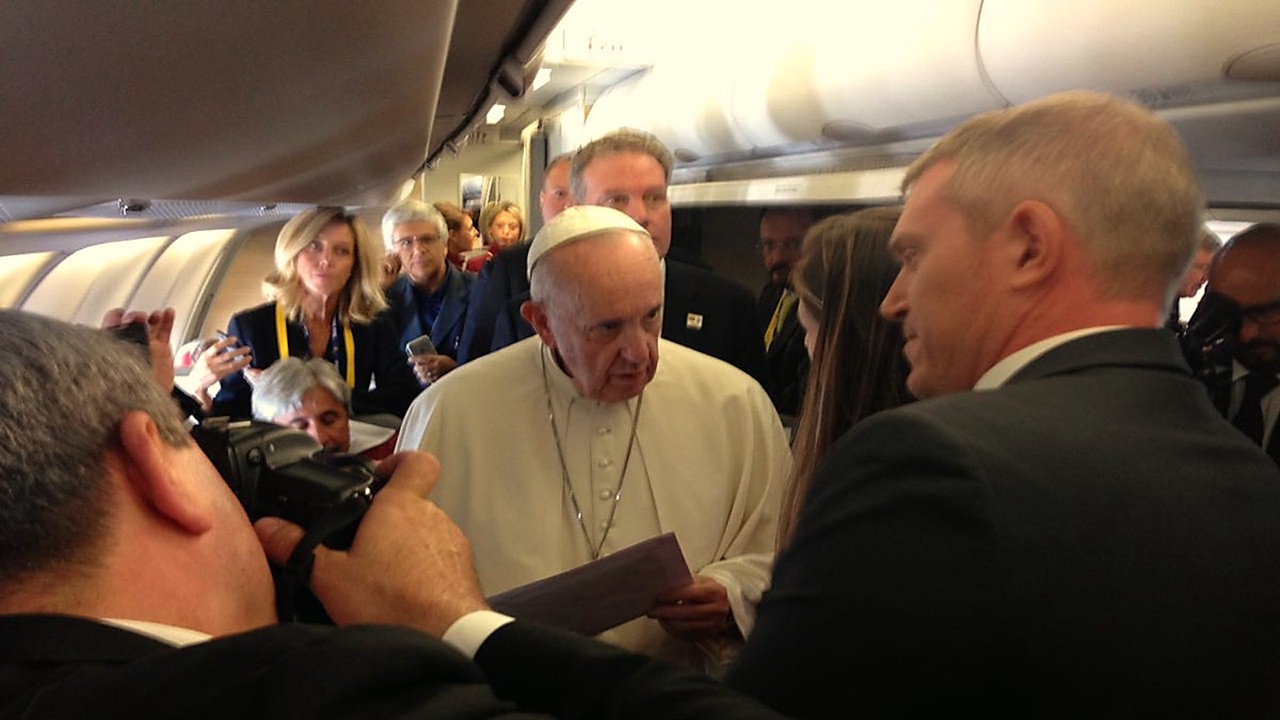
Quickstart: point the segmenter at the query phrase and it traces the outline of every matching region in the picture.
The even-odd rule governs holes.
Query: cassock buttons
[[[611,433],[611,427],[600,427],[596,429],[599,436],[603,436]]]
[[[613,491],[608,489],[604,489],[599,492],[599,500],[608,500],[613,496]]]
[[[606,520],[600,522],[600,528],[603,532],[610,528],[610,522]]]
[[[602,468],[607,468],[613,465],[612,459],[608,458],[603,458],[598,461],[598,466]]]

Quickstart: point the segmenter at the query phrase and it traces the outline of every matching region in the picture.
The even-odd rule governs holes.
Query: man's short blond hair
[[[1174,130],[1149,110],[1126,100],[1097,92],[1067,92],[1015,107],[976,115],[945,136],[912,164],[903,181],[904,192],[930,167],[946,160],[955,164],[945,190],[967,216],[970,231],[979,238],[992,234],[1019,202],[1036,199],[1047,204],[1074,230],[1095,267],[1104,295],[1117,299],[1147,299],[1160,295],[1166,302],[1173,294],[1200,236],[1204,202],[1191,162]]]

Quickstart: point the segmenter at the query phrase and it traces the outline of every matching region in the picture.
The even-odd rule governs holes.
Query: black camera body
[[[371,464],[357,456],[328,453],[313,438],[296,429],[258,421],[232,421],[224,417],[214,417],[191,429],[191,434],[239,500],[251,521],[268,516],[280,517],[301,526],[306,534],[285,567],[276,574],[277,604],[281,621],[328,622],[327,614],[305,587],[310,572],[313,550],[319,543],[334,549],[347,549],[382,480],[374,475]]]
[[[209,418],[191,431],[193,437],[226,481],[252,521],[268,516],[282,517],[308,530],[318,530],[337,522],[336,516],[352,517],[325,531],[320,539],[326,546],[341,549],[349,546],[360,519],[372,500],[378,481],[369,463],[355,456],[325,452],[318,442],[299,430],[260,421],[231,421],[227,418]]]

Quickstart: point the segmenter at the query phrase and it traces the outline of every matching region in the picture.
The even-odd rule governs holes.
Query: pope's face
[[[663,278],[658,259],[652,249],[633,245],[650,241],[625,234],[630,245],[625,253],[610,252],[614,240],[594,240],[565,246],[556,251],[558,267],[569,267],[561,287],[572,289],[560,293],[546,305],[548,327],[539,334],[555,351],[578,392],[585,397],[602,402],[620,402],[637,396],[654,377],[658,361],[658,340],[662,327]]]

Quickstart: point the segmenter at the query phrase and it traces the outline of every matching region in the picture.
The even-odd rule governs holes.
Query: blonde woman
[[[485,206],[481,213],[480,222],[487,248],[490,252],[496,254],[511,246],[523,241],[525,233],[525,226],[523,212],[519,206],[509,201],[494,201]]]
[[[281,230],[275,248],[275,269],[263,281],[273,301],[232,316],[227,335],[249,350],[249,367],[221,376],[221,387],[213,403],[213,414],[248,418],[251,414],[252,378],[281,357],[322,358],[332,363],[351,391],[355,414],[389,413],[401,417],[419,390],[388,314],[381,312],[387,307],[380,285],[381,247],[371,239],[361,220],[338,207],[319,207],[296,215]],[[216,357],[210,363],[210,371],[219,375]]]
[[[525,225],[523,213],[517,204],[507,201],[492,201],[485,206],[479,215],[479,226],[482,232],[485,245],[466,259],[464,269],[478,274],[492,258],[504,250],[525,240]]]

